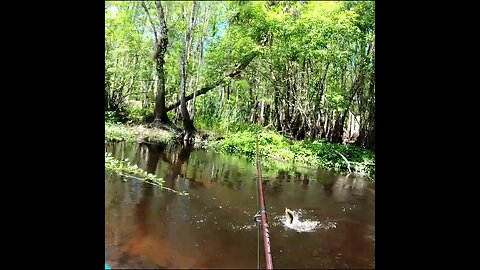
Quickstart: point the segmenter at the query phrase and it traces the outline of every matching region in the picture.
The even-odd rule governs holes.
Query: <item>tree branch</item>
[[[201,89],[187,96],[186,97],[186,101],[192,100],[194,95],[197,97],[204,94],[218,86],[223,83],[224,83],[227,77],[234,78],[238,77],[248,65],[259,53],[257,52],[253,52],[249,54],[244,58],[244,60],[235,68],[236,69],[226,76],[218,80],[212,84],[202,87]],[[168,106],[167,107],[167,111],[173,110],[174,109],[180,105],[181,101],[179,100],[174,103]]]
[[[158,44],[158,40],[157,31],[155,27],[155,25],[150,15],[147,7],[144,1],[141,2],[141,3],[143,7],[144,8],[148,18],[152,26],[154,34],[156,44]]]
[[[343,158],[347,165],[349,173],[351,174],[352,173],[350,167],[350,163],[346,158],[346,157],[336,150],[333,150],[337,153]]]

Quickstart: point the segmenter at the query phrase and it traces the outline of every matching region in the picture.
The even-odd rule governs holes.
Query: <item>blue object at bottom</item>
[[[105,269],[108,270],[106,269],[110,270],[111,270],[111,269],[108,264],[105,263]]]

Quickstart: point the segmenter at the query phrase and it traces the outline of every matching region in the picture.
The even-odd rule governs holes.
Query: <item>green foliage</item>
[[[108,141],[132,141],[141,140],[150,142],[163,143],[167,144],[172,143],[175,135],[171,132],[161,129],[154,129],[146,128],[139,126],[130,126],[118,124],[105,123],[105,139]]]
[[[330,127],[346,112],[361,116],[362,129],[373,135],[375,102],[374,95],[374,53],[367,54],[375,39],[375,4],[371,1],[238,1],[216,2],[200,2],[193,33],[187,71],[187,95],[193,92],[198,72],[198,89],[223,79],[223,83],[206,94],[195,98],[195,124],[198,129],[229,138],[216,147],[230,153],[236,153],[250,157],[254,155],[254,140],[248,138],[253,134],[251,123],[259,123],[259,102],[269,108],[264,125],[274,126],[287,135],[296,136],[284,126],[292,126],[296,115],[301,115],[302,125],[312,128],[317,120],[318,112],[328,120]],[[155,45],[152,26],[143,7],[136,1],[111,2],[107,1],[105,13],[105,90],[111,105],[110,110],[121,110],[126,112],[129,125],[143,123],[146,117],[152,115],[155,101],[155,65],[151,57]],[[346,156],[354,170],[364,173],[374,174],[374,154],[350,146],[330,145],[319,140],[308,142],[297,142],[289,140],[271,131],[262,130],[260,141],[261,150],[277,158],[291,162],[319,165],[344,171],[347,165],[334,149]],[[166,105],[171,104],[179,99],[180,72],[179,61],[187,23],[182,17],[182,7],[190,8],[191,2],[163,1],[168,29],[168,45],[165,57]],[[130,140],[135,137],[145,136],[161,140],[171,138],[155,132],[132,130],[123,126],[110,131],[106,138]],[[241,74],[233,78],[227,77],[252,51],[259,53]],[[146,1],[154,25],[158,28],[158,17],[154,2]],[[125,122],[118,114],[106,112],[105,119],[110,123]],[[126,104],[126,100],[148,105],[145,109]],[[354,89],[355,79],[365,77],[359,90]],[[285,114],[287,103],[291,110],[289,120]],[[169,118],[175,121],[175,111],[168,111]],[[325,138],[325,134],[310,137],[306,133],[305,138]],[[282,119],[282,126],[278,126],[277,119]],[[201,39],[205,48],[200,51]],[[188,101],[190,110],[193,101]]]
[[[329,143],[323,140],[317,140],[312,142],[306,141],[300,143],[302,148],[308,150],[317,160],[317,164],[326,168],[332,168],[341,171],[347,171],[347,164],[343,159],[336,151],[342,154],[350,163],[352,171],[362,174],[372,176],[374,175],[375,155],[373,151],[369,150],[353,145],[335,144]]]
[[[125,105],[125,98],[129,96],[139,99],[143,96],[139,92],[144,91],[147,86],[145,83],[150,81],[154,72],[152,62],[149,56],[153,46],[152,40],[145,38],[147,27],[144,23],[146,17],[139,2],[114,2],[106,2],[109,7],[105,9],[105,84],[106,98],[108,102],[110,110],[122,110]]]
[[[118,124],[105,123],[105,139],[109,141],[133,141],[135,140],[137,136],[137,132],[131,128]]]
[[[105,122],[108,123],[119,123],[120,121],[119,117],[117,113],[113,111],[105,111]]]
[[[357,146],[327,143],[325,140],[307,141],[293,141],[273,131],[255,126],[250,126],[242,131],[230,133],[222,140],[209,143],[209,147],[218,151],[230,154],[237,154],[248,158],[254,160],[256,156],[256,139],[258,134],[258,141],[260,153],[264,163],[270,164],[274,161],[282,161],[291,164],[298,164],[306,166],[317,166],[342,172],[347,172],[347,165],[343,159],[335,150],[339,152],[347,158],[353,171],[361,175],[374,176],[374,164],[375,156],[374,152]]]
[[[145,123],[147,118],[152,116],[152,110],[148,108],[145,109],[133,107],[127,107],[126,112],[127,110],[128,120],[127,124],[138,124]]]

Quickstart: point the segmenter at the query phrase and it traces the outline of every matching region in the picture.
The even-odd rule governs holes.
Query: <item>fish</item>
[[[295,216],[294,217],[293,211],[287,208],[285,208],[285,215],[287,219],[288,223],[292,224],[294,220]]]

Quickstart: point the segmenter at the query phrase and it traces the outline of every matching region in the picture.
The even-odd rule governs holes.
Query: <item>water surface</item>
[[[165,179],[165,186],[178,190],[190,192],[188,197],[161,190],[137,180],[126,180],[106,171],[105,176],[105,250],[106,262],[114,268],[257,268],[257,228],[252,219],[259,208],[257,204],[256,167],[242,158],[187,148],[166,148],[161,146],[130,144],[125,142],[106,145],[106,150],[119,159],[125,159],[138,166]],[[297,171],[267,170],[263,173],[265,197],[270,228],[270,237],[274,268],[307,268],[326,269],[340,268],[369,269],[375,267],[375,206],[374,185],[361,178],[349,178],[322,170],[309,170],[302,168]],[[316,223],[316,227],[308,232],[300,232],[293,226],[285,226],[284,207],[295,210],[301,221]],[[265,268],[262,239],[260,237],[260,267]]]

